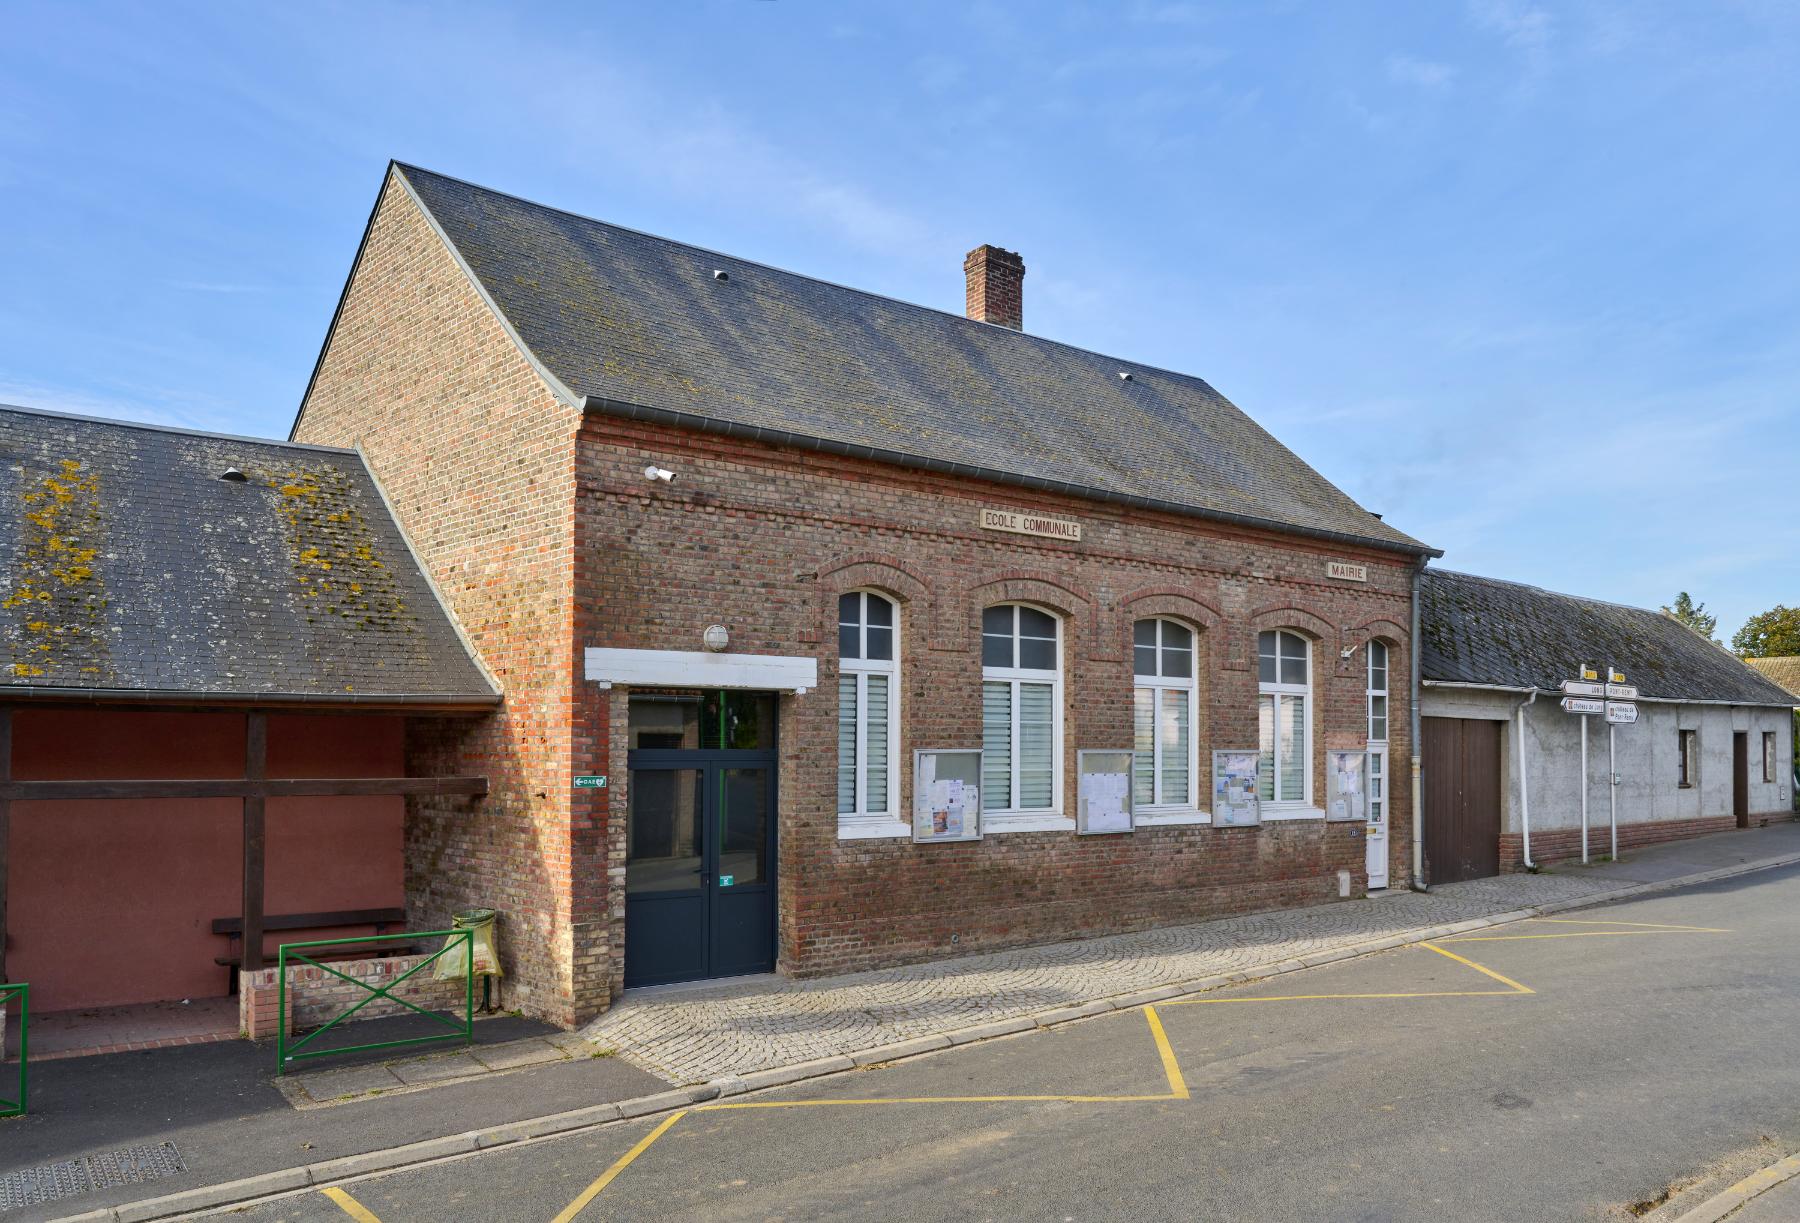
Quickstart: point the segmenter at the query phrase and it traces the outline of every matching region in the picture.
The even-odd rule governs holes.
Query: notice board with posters
[[[921,749],[915,751],[912,831],[915,844],[981,840],[981,811],[980,794],[983,754],[980,749]]]
[[[1254,750],[1220,750],[1213,753],[1213,776],[1212,815],[1215,826],[1251,826],[1260,824],[1259,768],[1259,753]]]
[[[1132,786],[1132,769],[1136,753],[1126,750],[1078,750],[1078,787],[1077,832],[1084,835],[1130,832],[1134,830],[1134,812]]]
[[[1327,751],[1326,756],[1326,815],[1328,820],[1361,822],[1366,819],[1367,761],[1366,750],[1350,751]]]

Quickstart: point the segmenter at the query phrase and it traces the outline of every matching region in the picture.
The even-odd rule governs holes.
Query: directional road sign
[[[1605,718],[1608,723],[1617,724],[1632,724],[1636,722],[1638,717],[1637,707],[1634,703],[1623,701],[1606,701],[1605,706]]]
[[[1575,697],[1603,697],[1606,693],[1605,686],[1601,683],[1576,680],[1564,680],[1561,685],[1561,690],[1565,695]]]
[[[1606,704],[1603,700],[1574,696],[1567,696],[1562,699],[1561,705],[1564,711],[1584,715],[1597,715],[1605,713]]]
[[[1633,701],[1638,699],[1639,691],[1636,686],[1619,683],[1609,683],[1605,685],[1604,694],[1608,699],[1623,701]]]

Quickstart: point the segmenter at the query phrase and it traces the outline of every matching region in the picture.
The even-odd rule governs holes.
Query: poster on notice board
[[[1078,755],[1078,787],[1077,832],[1082,835],[1124,833],[1135,830],[1132,786],[1132,767],[1136,753],[1129,751],[1103,750],[1079,750]]]
[[[1335,821],[1363,821],[1366,817],[1366,751],[1327,751],[1327,819]]]
[[[969,841],[981,839],[981,814],[980,793],[982,753],[979,749],[923,749],[915,751],[915,767],[912,829],[914,843]]]
[[[1213,778],[1212,813],[1215,826],[1252,826],[1260,823],[1260,802],[1258,784],[1259,753],[1255,751],[1235,750],[1221,750],[1213,753]]]

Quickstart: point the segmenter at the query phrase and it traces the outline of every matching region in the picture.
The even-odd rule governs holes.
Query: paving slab
[[[409,1085],[425,1084],[487,1073],[488,1069],[471,1054],[464,1053],[406,1062],[394,1063],[390,1068],[395,1076],[402,1082]]]
[[[471,1056],[489,1070],[503,1070],[567,1059],[571,1055],[547,1040],[534,1040],[471,1050]]]
[[[375,1090],[390,1090],[400,1086],[400,1081],[386,1066],[376,1065],[315,1072],[289,1077],[291,1082],[302,1089],[312,1100],[322,1102],[363,1095]]]

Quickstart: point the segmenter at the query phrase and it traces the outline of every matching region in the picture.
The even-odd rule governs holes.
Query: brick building
[[[601,1011],[625,984],[765,970],[815,974],[1323,900],[1408,877],[1408,776],[1412,584],[1431,550],[1360,508],[1201,380],[1043,340],[1023,332],[1023,260],[988,246],[965,263],[968,317],[917,307],[554,210],[398,164],[388,172],[292,434],[299,441],[358,447],[375,471],[423,561],[506,696],[498,712],[408,737],[415,771],[487,776],[491,788],[474,819],[443,819],[429,798],[408,809],[409,906],[423,917],[474,903],[500,908],[510,1003],[569,1024]],[[1217,751],[1242,787],[1228,820],[1215,796]],[[1080,752],[1137,751],[1103,767]],[[981,750],[980,761],[918,752]]]

